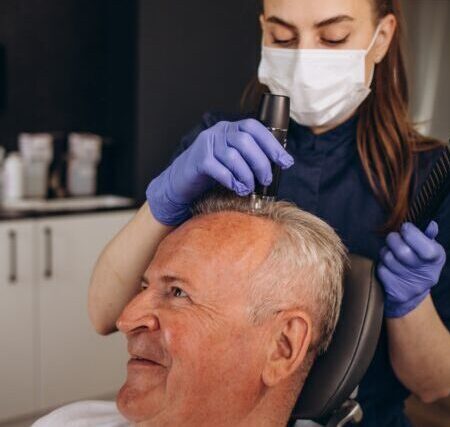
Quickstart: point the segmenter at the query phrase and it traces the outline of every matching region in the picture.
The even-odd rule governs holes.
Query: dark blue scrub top
[[[301,208],[323,219],[335,229],[351,253],[358,254],[376,261],[385,239],[378,231],[388,216],[374,195],[365,174],[358,156],[356,141],[357,116],[325,134],[316,136],[307,128],[292,121],[289,132],[287,150],[295,159],[295,165],[282,173],[279,194],[279,198],[292,202]],[[386,329],[384,325],[381,336],[373,361],[360,386],[358,400],[362,405],[364,412],[364,420],[361,425],[367,427],[390,427],[411,426],[403,413],[405,399],[410,393],[397,379],[391,367],[388,354]],[[438,285],[433,288],[432,295],[437,311],[445,324],[450,330],[450,263],[447,262]],[[188,147],[196,138],[200,132],[222,120],[235,121],[245,117],[219,113],[206,113],[200,124],[182,139],[178,154]],[[444,204],[436,219],[440,228],[438,239],[449,255],[450,243],[450,196]],[[437,149],[419,154],[417,158],[417,188],[422,183],[442,150]]]

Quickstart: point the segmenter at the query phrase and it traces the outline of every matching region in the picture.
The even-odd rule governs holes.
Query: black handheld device
[[[447,145],[443,153],[432,169],[428,177],[414,199],[407,214],[406,221],[411,222],[417,226],[420,230],[424,231],[430,222],[435,216],[439,208],[444,200],[450,192],[450,145]]]
[[[265,93],[262,97],[260,104],[257,118],[274,136],[285,149],[287,142],[287,138],[290,116],[290,98],[282,95],[274,95],[270,93]],[[252,210],[258,210],[267,203],[272,202],[277,198],[278,191],[281,173],[281,168],[272,162],[272,172],[273,178],[272,183],[268,186],[264,186],[258,183],[256,184],[254,192],[251,197]]]

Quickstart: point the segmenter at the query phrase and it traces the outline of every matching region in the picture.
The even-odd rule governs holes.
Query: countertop
[[[0,206],[0,221],[11,221],[50,217],[110,212],[139,209],[140,205],[136,200],[116,196],[100,196],[96,197],[75,199],[76,198],[56,199],[45,201],[22,201],[15,206]]]

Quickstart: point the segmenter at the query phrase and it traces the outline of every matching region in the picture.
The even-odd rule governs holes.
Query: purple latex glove
[[[387,236],[386,245],[380,252],[380,261],[377,268],[378,276],[385,288],[385,316],[389,318],[396,318],[404,316],[416,308],[430,293],[431,288],[437,284],[443,267],[446,261],[446,253],[444,249],[435,239],[439,233],[438,224],[432,220],[424,233],[411,223],[403,224],[399,233],[393,232]]]
[[[178,157],[174,161],[165,171],[151,182],[146,193],[147,199],[154,217],[160,222],[166,225],[178,225],[189,217],[191,204],[206,191],[212,188],[217,182],[241,196],[250,194],[255,189],[255,177],[263,185],[269,185],[272,181],[271,161],[285,169],[293,166],[294,160],[268,130],[259,121],[252,119],[247,119],[236,122],[220,122],[199,134],[193,144]]]

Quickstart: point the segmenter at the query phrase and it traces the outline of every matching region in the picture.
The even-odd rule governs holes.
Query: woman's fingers
[[[408,268],[403,265],[399,260],[397,260],[393,252],[386,247],[384,247],[380,253],[380,258],[384,266],[388,268],[392,272],[400,276],[404,276],[409,272]]]
[[[391,271],[383,264],[379,264],[377,267],[377,275],[382,284],[393,283],[398,283],[398,276]],[[400,286],[391,286],[387,289],[385,285],[385,290],[390,293],[390,297],[399,298],[402,296],[403,290]]]
[[[413,267],[420,265],[422,262],[421,260],[412,248],[405,242],[400,234],[396,232],[393,232],[388,235],[386,239],[386,243],[388,247],[393,253],[398,260],[402,263],[408,266]]]
[[[422,260],[431,262],[439,258],[441,255],[440,245],[434,240],[438,232],[438,228],[436,223],[432,222],[428,227],[425,234],[414,225],[411,223],[406,223],[401,226],[401,234],[403,241],[407,243],[409,246]],[[427,231],[429,236],[435,236],[433,237],[427,237]]]
[[[252,171],[257,180],[263,185],[269,185],[272,181],[272,169],[268,158],[250,134],[238,131],[236,132],[232,131],[227,133],[227,145],[238,151]]]
[[[235,123],[238,131],[245,132],[251,135],[258,145],[270,160],[274,162],[284,169],[291,167],[295,161],[289,154],[269,131],[267,128],[258,121],[254,119],[248,119]]]
[[[214,151],[214,157],[233,174],[235,180],[244,186],[245,190],[238,193],[242,195],[248,194],[254,190],[255,184],[253,173],[249,166],[241,155],[239,151],[232,147],[222,144],[218,144]]]
[[[272,169],[271,160],[284,168],[292,166],[294,160],[268,130],[259,122],[252,119],[235,122],[220,122],[205,132],[206,142],[198,144],[197,150],[201,154],[197,156],[201,161],[198,167],[202,173],[207,175],[242,196],[250,194],[255,188],[256,179],[263,185],[269,186],[272,181]]]
[[[243,184],[236,179],[231,171],[215,158],[212,157],[206,160],[202,166],[202,173],[206,174],[212,178],[223,186],[235,192],[241,196],[248,194],[248,188]]]
[[[435,221],[431,221],[424,233],[425,233],[426,236],[431,239],[435,239],[438,235],[439,231],[439,227],[437,223]]]

